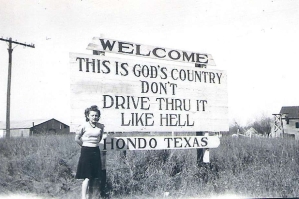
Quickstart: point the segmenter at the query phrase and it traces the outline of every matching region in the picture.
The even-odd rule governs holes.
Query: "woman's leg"
[[[87,178],[85,178],[82,184],[82,199],[88,199],[87,195],[89,183],[89,179]]]
[[[89,190],[89,199],[91,199],[93,194],[94,186],[95,179],[94,181],[94,179],[90,179],[89,182],[89,186],[88,184]]]

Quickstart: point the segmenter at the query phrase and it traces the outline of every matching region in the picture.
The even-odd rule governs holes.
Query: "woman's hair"
[[[100,117],[101,113],[100,111],[96,105],[92,105],[91,107],[85,109],[85,112],[84,112],[87,123],[89,120],[88,118],[90,111],[94,111],[98,113]]]

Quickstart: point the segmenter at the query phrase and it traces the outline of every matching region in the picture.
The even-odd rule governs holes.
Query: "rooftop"
[[[34,125],[35,126],[45,122],[53,119],[55,120],[57,119],[52,118],[50,119],[37,119],[27,120],[15,121],[11,121],[10,124],[10,129],[17,129],[21,128],[24,129],[28,129],[32,127],[33,127],[33,123]],[[0,121],[0,129],[6,129],[6,122],[4,121]]]
[[[291,118],[299,118],[299,106],[283,106],[280,111],[280,114],[288,114],[288,117]]]

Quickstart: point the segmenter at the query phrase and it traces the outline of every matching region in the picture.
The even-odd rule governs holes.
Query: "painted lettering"
[[[160,126],[182,126],[180,127],[187,126],[194,126],[194,121],[191,121],[189,117],[189,114],[184,115],[180,114],[160,114]]]
[[[152,113],[132,113],[126,116],[125,113],[121,113],[121,126],[153,126],[154,124],[154,114]]]
[[[103,108],[110,108],[114,107],[116,109],[129,109],[134,108],[132,109],[149,110],[150,108],[150,106],[149,101],[150,101],[149,97],[143,97],[125,96],[120,96],[114,95],[116,96],[108,95],[103,95]]]

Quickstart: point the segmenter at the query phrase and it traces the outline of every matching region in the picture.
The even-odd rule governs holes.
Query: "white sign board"
[[[76,54],[70,53],[70,59],[71,81],[71,131],[75,131],[76,127],[85,121],[84,110],[92,105],[97,105],[101,111],[101,117],[100,122],[104,124],[106,132],[135,132],[164,131],[168,132],[175,131],[228,131],[227,80],[225,71],[182,66],[170,64],[164,64],[134,60],[127,60],[94,55]]]
[[[191,52],[188,51],[178,50],[167,48],[159,47],[137,44],[131,42],[127,42],[115,40],[104,38],[94,37],[92,41],[87,48],[89,50],[101,51],[136,56],[147,58],[161,59],[162,60],[177,61],[191,63],[197,63],[207,65],[215,65],[214,59],[211,54]]]
[[[158,137],[108,137],[102,140],[100,144],[100,149],[103,150],[111,151],[134,150],[155,150],[176,149],[184,149],[207,148],[217,148],[220,144],[220,139],[215,136],[164,136]]]

